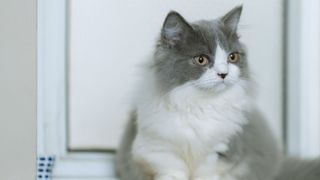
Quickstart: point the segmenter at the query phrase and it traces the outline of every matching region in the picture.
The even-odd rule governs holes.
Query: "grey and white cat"
[[[262,116],[255,108],[251,100],[252,89],[250,81],[250,75],[245,47],[239,40],[237,29],[242,7],[236,7],[221,18],[214,20],[189,23],[180,15],[176,12],[170,12],[165,19],[153,57],[147,65],[137,92],[138,93],[127,129],[116,159],[116,170],[121,180],[276,180],[300,180],[304,179],[311,180],[320,179],[320,175],[315,174],[312,169],[299,178],[296,173],[304,162],[289,160],[284,160],[281,150]],[[312,165],[319,171],[319,164],[315,161]],[[283,164],[296,164],[290,168],[284,167]]]

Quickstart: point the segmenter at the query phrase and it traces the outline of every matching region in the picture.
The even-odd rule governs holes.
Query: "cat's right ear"
[[[230,30],[231,30],[231,33],[235,33],[237,30],[238,25],[242,11],[243,8],[242,5],[236,7],[230,11],[225,15],[222,17],[222,21],[225,26]]]
[[[178,13],[174,11],[170,11],[165,20],[161,31],[161,35],[164,42],[171,46],[175,46],[180,44],[181,43],[185,42],[190,34],[191,32],[192,34],[193,29],[183,17]]]

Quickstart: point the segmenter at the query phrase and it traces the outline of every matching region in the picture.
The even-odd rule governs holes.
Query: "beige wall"
[[[0,0],[0,91],[0,180],[24,180],[35,179],[36,165],[36,74],[36,0]]]

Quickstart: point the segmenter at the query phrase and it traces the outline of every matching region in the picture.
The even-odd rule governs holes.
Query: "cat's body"
[[[167,97],[157,97],[149,94],[152,90],[145,88],[141,89],[143,96],[139,101],[141,101],[132,117],[131,123],[129,123],[129,129],[135,129],[137,123],[142,125],[138,127],[139,134],[133,133],[127,134],[128,140],[122,142],[124,146],[130,144],[134,139],[134,143],[132,147],[120,148],[126,152],[121,152],[123,157],[128,157],[122,160],[122,172],[136,171],[135,173],[131,173],[128,178],[123,178],[122,180],[176,179],[183,180],[195,179],[200,180],[215,180],[218,176],[222,180],[236,180],[241,179],[252,180],[261,179],[261,177],[275,177],[280,165],[280,153],[275,141],[270,134],[272,134],[262,118],[257,111],[247,104],[248,98],[245,92],[240,89],[232,89],[224,95],[214,98],[210,98],[205,96],[187,97],[190,93],[192,86],[186,86],[175,91]],[[133,168],[126,165],[130,160],[137,169],[127,170]],[[162,174],[169,177],[153,177],[157,173]],[[236,102],[230,106],[229,101]],[[146,100],[152,97],[152,101]],[[265,178],[268,180],[273,178]]]
[[[279,172],[283,160],[281,151],[266,123],[251,101],[251,88],[245,48],[239,41],[236,31],[241,12],[241,7],[237,7],[223,17],[213,21],[201,21],[190,25],[177,13],[170,13],[167,17],[154,56],[147,66],[139,87],[131,118],[117,156],[116,168],[121,180],[274,180]]]

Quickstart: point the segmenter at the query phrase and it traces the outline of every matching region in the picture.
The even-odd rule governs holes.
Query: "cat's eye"
[[[228,62],[233,63],[234,63],[238,62],[240,58],[240,54],[236,52],[232,52],[234,53],[230,53],[228,57]]]
[[[194,57],[194,59],[195,63],[201,66],[207,65],[209,62],[209,58],[207,56],[203,55],[201,55]]]

